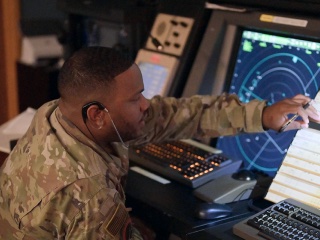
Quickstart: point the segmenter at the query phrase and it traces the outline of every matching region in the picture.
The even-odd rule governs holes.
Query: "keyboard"
[[[129,152],[130,161],[134,162],[134,163],[159,174],[172,180],[175,180],[193,188],[197,188],[207,182],[226,174],[231,174],[238,170],[242,162],[239,160],[233,160],[225,156],[218,150],[192,140],[182,140],[180,141],[174,141],[158,143],[150,143],[145,145],[130,147]]]
[[[233,226],[233,233],[241,238],[250,240],[257,239],[301,239],[305,240],[312,239],[320,239],[320,210],[293,199],[289,198],[277,203]]]

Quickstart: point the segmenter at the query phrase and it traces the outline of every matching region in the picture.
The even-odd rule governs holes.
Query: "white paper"
[[[0,126],[0,151],[7,153],[10,153],[11,150],[10,143],[11,140],[16,140],[22,137],[26,132],[30,125],[33,118],[35,114],[36,110],[32,108],[28,108],[23,112],[19,114],[19,115]]]
[[[30,125],[36,111],[35,109],[31,108],[27,108],[26,110],[8,122],[7,123],[3,129],[2,132],[2,134],[10,135],[14,134],[15,135],[23,135],[27,130]]]

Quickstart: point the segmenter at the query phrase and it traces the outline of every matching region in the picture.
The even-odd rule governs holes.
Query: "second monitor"
[[[268,105],[276,102],[285,98],[290,98],[298,94],[303,94],[314,98],[319,89],[320,81],[319,75],[320,63],[320,32],[317,26],[320,22],[317,18],[290,15],[279,12],[271,12],[249,11],[245,13],[221,11],[213,11],[202,42],[187,82],[183,96],[189,96],[195,94],[219,94],[223,92],[236,93],[244,104],[254,99],[266,100]],[[273,176],[278,169],[296,132],[292,131],[279,134],[273,131],[267,131],[259,134],[243,134],[236,136],[218,138],[216,147],[232,158],[243,160],[246,168],[259,170]]]

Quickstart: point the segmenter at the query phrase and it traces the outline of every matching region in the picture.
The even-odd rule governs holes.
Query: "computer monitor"
[[[314,98],[319,89],[320,81],[319,71],[320,67],[320,32],[316,26],[320,24],[320,20],[301,16],[291,16],[277,12],[270,13],[255,11],[241,13],[237,12],[213,11],[209,23],[184,92],[184,96],[195,94],[220,94],[224,92],[236,93],[244,103],[254,99],[266,100],[269,105],[285,98],[290,98],[300,93]],[[235,136],[217,138],[215,146],[231,157],[243,160],[245,168],[259,170],[271,176],[275,175],[297,131],[291,131],[279,134],[273,130],[257,134],[242,134]]]
[[[173,78],[179,61],[177,57],[149,50],[144,49],[140,49],[137,55],[135,62],[139,67],[141,71],[144,83],[144,90],[143,95],[149,99],[156,95],[168,96],[171,89],[172,88]]]

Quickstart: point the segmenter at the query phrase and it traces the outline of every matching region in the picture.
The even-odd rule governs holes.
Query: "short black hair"
[[[115,77],[127,70],[134,64],[134,61],[127,56],[122,54],[116,50],[108,47],[95,46],[93,47],[84,47],[77,51],[68,59],[64,63],[59,73],[58,82],[58,88],[61,98],[75,97],[88,92],[93,92],[107,87],[113,81]]]

